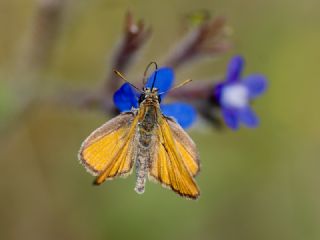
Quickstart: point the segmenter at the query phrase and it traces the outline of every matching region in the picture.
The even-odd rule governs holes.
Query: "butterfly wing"
[[[165,117],[171,130],[172,135],[176,145],[177,151],[181,154],[182,160],[192,175],[192,176],[196,176],[199,173],[200,169],[200,164],[198,151],[197,151],[195,143],[193,141],[189,136],[177,122],[171,118],[167,117]]]
[[[138,119],[133,112],[126,112],[110,120],[92,133],[83,143],[79,152],[79,158],[88,171],[95,175],[99,175],[94,183],[100,184],[105,180],[117,176],[122,176],[130,173],[133,163],[133,158],[134,146],[133,142],[135,138],[135,131]]]
[[[169,120],[161,115],[158,120],[157,139],[155,145],[155,155],[150,168],[149,176],[155,179],[164,185],[169,187],[182,196],[187,197],[195,200],[200,194],[199,190],[193,176],[197,173],[199,168],[197,155],[194,153],[189,153],[186,149],[186,147],[180,146],[184,144],[181,140],[181,136],[177,136],[180,129],[173,120]],[[189,140],[186,142],[189,144],[193,143],[193,148],[195,148],[194,143]]]

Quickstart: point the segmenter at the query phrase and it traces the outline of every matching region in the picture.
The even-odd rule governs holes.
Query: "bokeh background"
[[[297,1],[287,0],[198,1],[182,0],[147,1],[73,0],[63,2],[63,17],[54,11],[48,13],[62,21],[58,30],[48,37],[53,41],[43,41],[33,44],[36,32],[34,22],[40,5],[47,1],[23,0],[0,0],[0,128],[0,239],[160,239],[275,240],[320,240],[320,160],[319,94],[320,84],[320,2],[316,0]],[[261,119],[261,126],[254,130],[242,128],[239,132],[217,130],[200,122],[190,132],[201,153],[202,170],[197,179],[202,194],[198,201],[186,200],[154,183],[148,183],[145,194],[141,196],[133,191],[135,176],[108,182],[99,187],[93,187],[91,183],[93,179],[78,162],[77,153],[82,140],[94,129],[110,118],[104,112],[67,107],[62,102],[49,100],[71,90],[93,90],[101,85],[110,64],[112,52],[122,33],[124,15],[129,8],[136,18],[143,18],[153,29],[153,36],[131,70],[129,76],[140,76],[149,60],[160,59],[182,35],[181,22],[186,14],[199,9],[207,9],[213,16],[225,15],[232,32],[233,49],[221,58],[209,59],[200,63],[195,62],[176,73],[178,79],[213,79],[223,75],[229,58],[238,52],[244,55],[247,61],[245,73],[258,72],[265,74],[269,80],[269,90],[254,106]],[[37,58],[46,47],[50,49],[45,58]],[[29,99],[39,99],[29,106]]]

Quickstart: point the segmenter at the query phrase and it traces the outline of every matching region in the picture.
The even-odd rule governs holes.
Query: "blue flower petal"
[[[264,93],[267,88],[267,80],[265,76],[260,74],[251,74],[243,79],[243,82],[245,86],[249,89],[249,94],[251,98],[254,98]]]
[[[162,112],[165,116],[172,117],[185,129],[191,127],[192,124],[196,121],[197,113],[194,107],[191,105],[185,103],[179,102],[174,102],[176,103],[165,104],[161,105],[161,108]]]
[[[238,110],[238,114],[240,121],[246,125],[247,127],[254,128],[258,126],[259,124],[259,120],[255,113],[252,111],[250,107],[246,107]]]
[[[113,98],[113,100],[115,105],[120,112],[132,110],[130,109],[133,107],[137,108],[138,106],[137,95],[133,88],[131,87],[129,83],[125,83],[114,93]]]
[[[242,69],[243,71],[244,63],[244,59],[240,56],[234,56],[229,62],[226,75],[226,81],[229,82],[233,82],[239,80],[240,80]]]
[[[220,103],[221,99],[221,97],[222,91],[226,84],[224,83],[216,83],[215,85],[214,83],[213,90],[213,96],[216,101]]]
[[[239,119],[237,114],[237,110],[236,109],[226,108],[222,108],[222,115],[225,122],[227,126],[233,130],[237,130],[239,127]]]
[[[157,88],[159,93],[168,91],[172,86],[174,81],[174,72],[172,68],[166,67],[164,67],[157,70],[156,80],[155,78],[154,80],[155,74],[155,72],[154,71],[150,77],[149,77],[145,86],[146,87],[151,88],[154,81],[155,81],[154,86],[156,88]],[[164,96],[164,95],[165,94],[161,95]]]

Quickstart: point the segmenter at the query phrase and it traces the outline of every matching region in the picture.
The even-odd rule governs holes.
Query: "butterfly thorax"
[[[156,127],[157,123],[157,117],[160,112],[159,109],[159,102],[156,94],[151,94],[146,96],[144,100],[140,104],[138,115],[139,119],[138,123],[137,132],[137,149],[135,158],[136,166],[136,170],[137,178],[135,190],[139,193],[143,193],[144,191],[146,179],[151,163],[152,156],[154,147],[154,131]]]

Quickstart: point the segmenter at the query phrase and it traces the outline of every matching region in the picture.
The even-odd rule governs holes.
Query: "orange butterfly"
[[[160,109],[160,99],[158,91],[154,86],[156,80],[157,66],[155,62],[151,62],[145,72],[145,76],[149,66],[155,63],[156,69],[154,76],[153,83],[151,88],[143,88],[139,101],[139,108],[123,113],[110,120],[96,130],[83,142],[79,152],[79,159],[90,173],[97,176],[94,183],[98,185],[109,179],[112,179],[117,176],[126,176],[131,173],[135,162],[137,178],[135,189],[136,193],[143,193],[145,189],[146,178],[153,179],[159,182],[164,186],[170,188],[175,192],[182,196],[192,199],[196,199],[200,194],[199,189],[194,179],[199,171],[199,157],[194,142],[174,119],[164,116]],[[127,81],[118,71],[114,72],[126,81]],[[188,80],[176,87],[180,87],[191,80]]]

